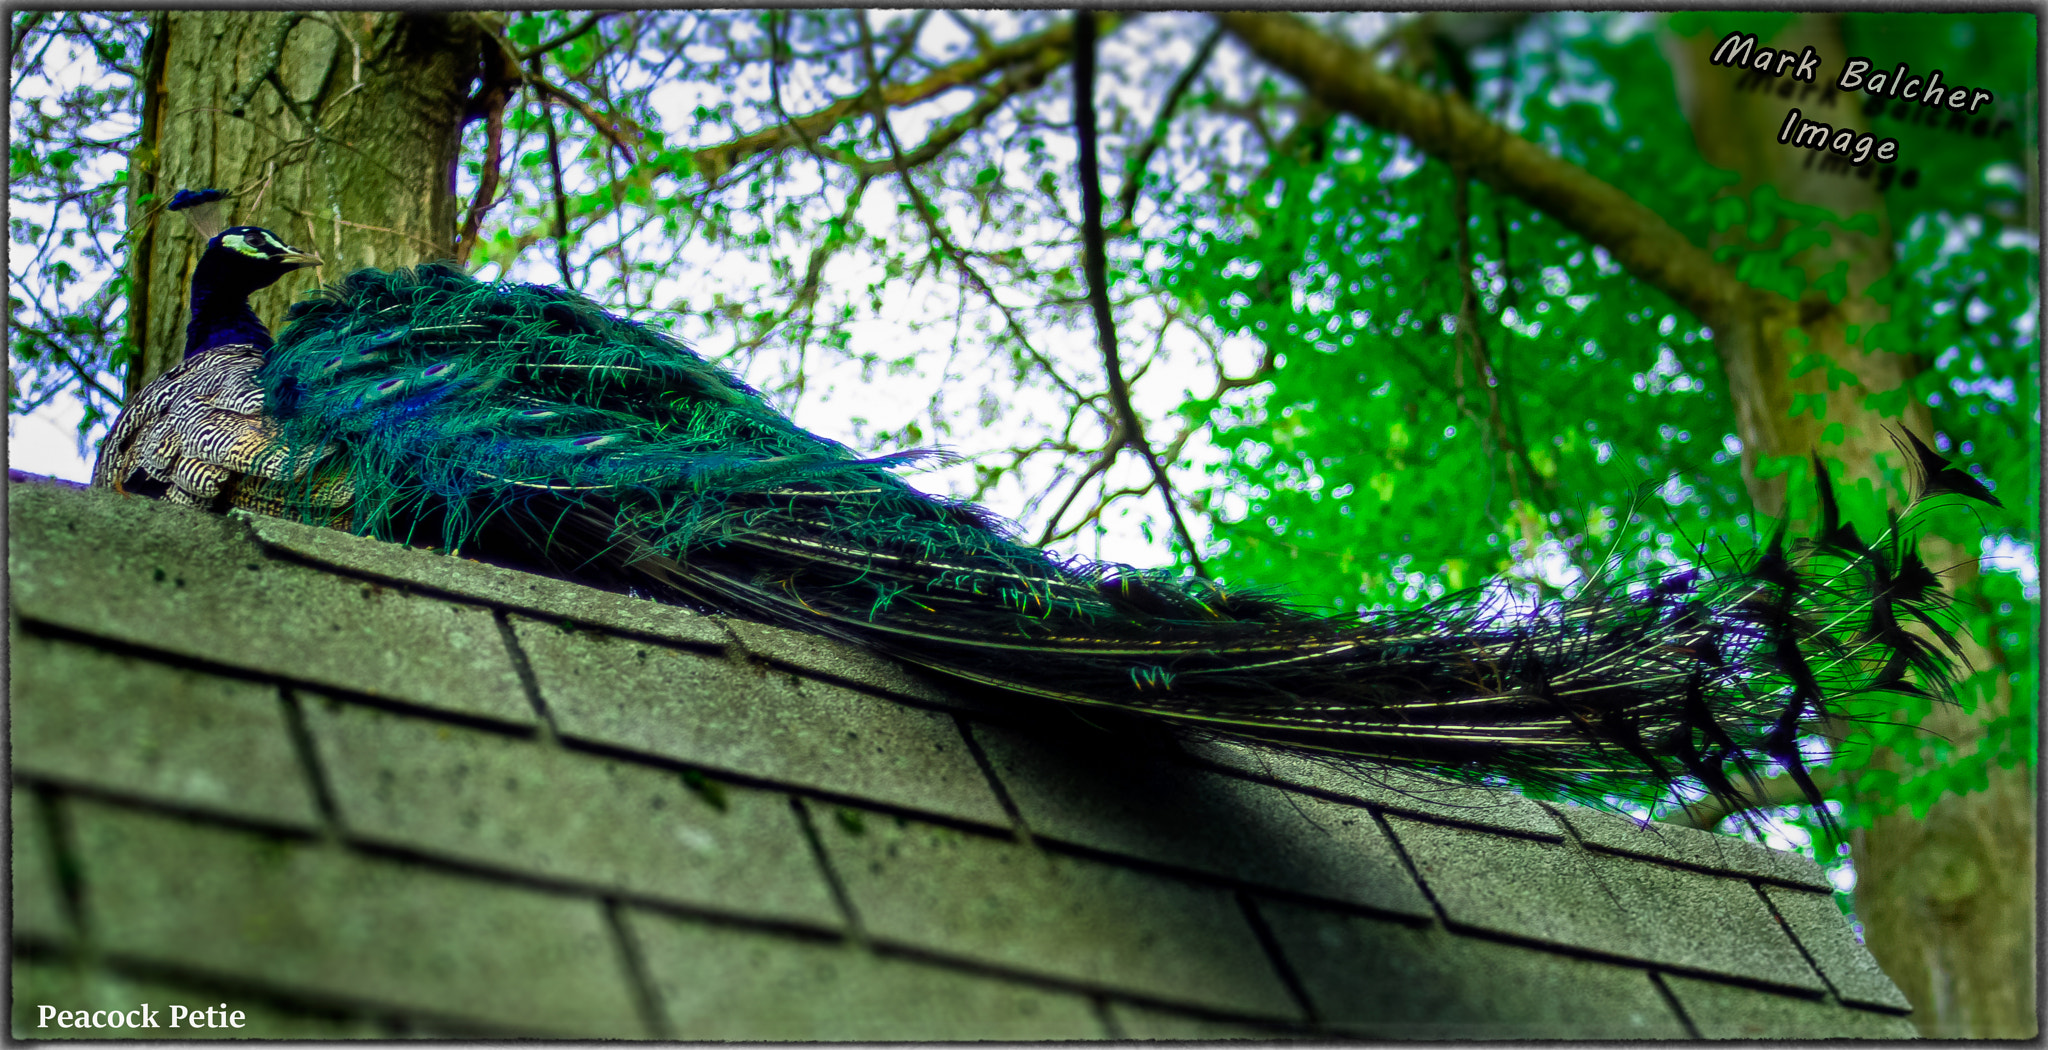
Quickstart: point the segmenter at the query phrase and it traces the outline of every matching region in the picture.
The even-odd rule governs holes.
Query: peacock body
[[[1044,700],[1134,712],[1196,734],[1219,735],[1339,760],[1384,763],[1471,778],[1509,776],[1587,797],[1617,791],[1660,796],[1687,777],[1738,807],[1768,762],[1783,766],[1808,787],[1799,740],[1850,694],[1945,687],[1947,659],[1905,625],[1925,623],[1942,642],[1936,581],[1894,527],[1889,544],[1867,545],[1839,520],[1820,471],[1826,521],[1816,538],[1787,548],[1782,532],[1754,556],[1633,586],[1618,584],[1529,610],[1460,597],[1420,611],[1351,618],[1305,614],[1278,598],[1159,573],[1065,559],[1022,544],[979,506],[918,492],[895,473],[918,453],[870,458],[799,428],[739,380],[670,338],[557,288],[480,282],[448,266],[359,271],[296,304],[275,346],[214,345],[150,386],[114,428],[94,481],[128,489],[162,476],[164,462],[203,464],[203,482],[151,493],[205,506],[243,506],[398,542],[439,547],[669,601],[836,636],[967,682]],[[1925,496],[1990,494],[1907,434]]]

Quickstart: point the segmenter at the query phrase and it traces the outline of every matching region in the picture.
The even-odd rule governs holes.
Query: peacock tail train
[[[257,372],[267,444],[242,504],[393,541],[441,547],[688,605],[833,635],[954,677],[1016,694],[1138,713],[1183,729],[1347,761],[1361,760],[1470,778],[1507,777],[1586,798],[1619,791],[1660,798],[1688,779],[1740,809],[1770,766],[1786,768],[1817,802],[1800,743],[1855,693],[1944,691],[1954,643],[1936,616],[1941,592],[1895,521],[1886,542],[1868,546],[1839,520],[1825,471],[1816,463],[1825,521],[1815,537],[1788,546],[1782,531],[1754,555],[1632,586],[1617,583],[1530,609],[1461,596],[1418,611],[1341,618],[1307,614],[1278,598],[1170,575],[1059,558],[1021,543],[978,506],[917,492],[894,472],[921,453],[869,458],[799,428],[740,381],[672,339],[557,288],[481,283],[450,267],[359,272],[292,307],[290,323]],[[1991,498],[1982,486],[1907,435],[1922,492]]]

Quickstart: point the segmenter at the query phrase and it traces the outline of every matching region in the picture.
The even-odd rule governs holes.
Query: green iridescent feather
[[[980,507],[917,492],[894,472],[920,453],[870,458],[799,428],[741,382],[672,339],[557,288],[480,283],[448,267],[360,272],[297,306],[259,376],[281,453],[304,464],[302,518],[328,521],[312,487],[343,474],[355,491],[348,526],[359,534],[448,548],[674,602],[834,635],[1005,693],[1143,713],[1195,733],[1235,737],[1344,762],[1375,761],[1475,778],[1510,776],[1583,795],[1664,793],[1685,777],[1736,803],[1767,762],[1804,774],[1799,742],[1848,695],[1946,683],[1947,662],[1935,648],[1898,626],[1939,604],[1932,576],[1895,534],[1890,549],[1866,548],[1838,526],[1788,552],[1781,543],[1715,571],[1695,570],[1646,585],[1613,584],[1562,603],[1515,609],[1465,594],[1418,612],[1341,619],[1307,615],[1272,597],[1159,573],[1062,559],[1022,544]]]

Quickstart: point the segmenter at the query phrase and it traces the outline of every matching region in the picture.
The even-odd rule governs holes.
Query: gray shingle
[[[1057,742],[979,723],[972,729],[1032,834],[1289,891],[1428,918],[1435,913],[1367,810],[1179,764],[1106,734]]]
[[[1775,850],[1735,837],[1667,823],[1644,824],[1622,816],[1568,804],[1546,804],[1589,846],[1613,852],[1662,859],[1733,874],[1758,876],[1823,890],[1832,888],[1817,863],[1799,854]]]
[[[554,625],[515,616],[511,622],[562,735],[664,756],[687,763],[994,825],[1009,821],[950,717],[785,673],[590,632],[567,632]]]
[[[1768,1040],[1879,1039],[1897,1040],[1918,1038],[1912,1022],[1898,1015],[1851,1008],[1821,998],[1804,998],[1669,974],[1662,977],[1702,1036],[1709,1039]]]
[[[1348,1033],[1379,1039],[1619,1039],[1684,1038],[1685,1029],[1645,970],[1455,934],[1439,925],[1415,926],[1290,903],[1260,900],[1259,907],[1323,1021]]]
[[[413,582],[489,603],[521,608],[544,618],[555,618],[652,635],[680,642],[721,646],[730,641],[715,619],[675,607],[528,573],[514,572],[474,561],[238,510],[232,515],[247,521],[255,537],[267,546],[352,572],[399,582]]]
[[[893,702],[884,693],[1044,734],[1048,720],[935,685],[866,650],[267,518],[221,518],[101,493],[10,485],[15,610],[38,635],[13,631],[16,769],[140,805],[61,794],[102,967],[55,961],[69,926],[35,799],[14,794],[16,997],[166,997],[248,988],[278,1036],[437,1034],[647,1035],[601,892],[650,903],[620,910],[677,1034],[690,1038],[1032,1039],[1104,1035],[1089,993],[1104,993],[1116,1032],[1130,1038],[1285,1038],[1304,1018],[1223,878],[1291,898],[1259,901],[1274,941],[1336,1032],[1377,1037],[1675,1035],[1675,1014],[1647,968],[1687,970],[1668,985],[1709,1036],[1911,1034],[1897,1015],[1703,979],[1712,976],[1820,990],[1801,945],[1852,1003],[1900,1004],[1820,892],[1767,888],[1800,945],[1775,926],[1748,877],[1823,889],[1817,869],[1738,843],[1387,771],[1340,767],[1218,742],[1191,747],[1209,771],[1139,759],[1123,737],[1097,756],[988,729],[980,739],[1034,830],[1052,849],[836,804],[803,804],[866,935],[840,944],[778,928],[842,921],[784,791],[819,793],[996,828],[1008,821],[951,716]],[[306,698],[307,718],[348,834],[322,843],[225,827],[216,816],[310,828],[311,799],[275,693],[278,682],[387,697],[392,707]],[[493,614],[482,603],[524,611],[513,622],[564,739],[467,729],[425,717],[424,706],[530,728],[534,718]],[[1380,833],[1349,802],[1301,798],[1249,776],[1383,809],[1452,922],[1418,926],[1357,914],[1356,907],[1429,914]],[[725,787],[719,811],[670,762],[772,784]],[[667,906],[775,920],[776,931],[671,915]],[[76,638],[108,637],[169,658],[114,656]],[[189,658],[237,667],[256,683],[170,666]],[[592,755],[586,741],[660,759]]]
[[[562,749],[532,740],[455,727],[308,696],[304,715],[344,826],[365,839],[559,879],[574,880],[682,904],[836,928],[844,921],[786,797],[780,794],[713,782],[695,791],[676,773]]]
[[[1087,997],[953,970],[922,962],[876,955],[848,944],[810,941],[761,931],[718,926],[629,908],[624,914],[675,1038],[686,1041],[766,1040],[775,1041],[889,1041],[1064,1040],[1101,1038],[1103,1031]]]
[[[1387,811],[1470,824],[1548,838],[1561,838],[1563,833],[1555,820],[1538,804],[1514,793],[1459,783],[1392,768],[1318,760],[1232,741],[1215,740],[1189,743],[1188,750],[1197,759],[1250,774],[1372,804]]]
[[[218,989],[135,977],[84,963],[16,957],[13,961],[11,1023],[15,1039],[261,1039],[385,1039],[395,1034],[368,1018],[311,1009],[295,1009],[251,996],[223,992]],[[45,1004],[65,1010],[118,1010],[127,1013],[148,1003],[158,1027],[134,1029],[119,1027],[63,1029],[52,1019],[44,1023],[36,1007]],[[242,1027],[195,1027],[184,1023],[174,1028],[170,1004],[202,1009],[226,1003],[228,1012],[242,1012]]]
[[[177,805],[303,828],[317,827],[318,817],[310,787],[292,743],[276,686],[217,676],[106,652],[64,640],[22,635],[11,654],[11,744],[16,773],[132,794]]]
[[[71,930],[58,879],[56,854],[39,813],[37,802],[29,792],[17,788],[10,791],[11,879],[11,903],[10,918],[14,938],[19,939],[59,942],[69,939]]]
[[[1844,1002],[1908,1010],[1912,1006],[1863,945],[1857,942],[1846,917],[1840,912],[1831,893],[1812,893],[1767,885],[1762,889]]]
[[[882,941],[1155,998],[1262,1016],[1293,1019],[1299,1015],[1231,892],[1081,858],[1044,853],[1014,842],[927,824],[809,804],[828,855],[870,937]]]
[[[1714,876],[1557,845],[1389,817],[1389,823],[1451,923],[1684,968],[1741,976],[1792,987],[1820,990],[1824,985],[1777,925],[1748,881]]]
[[[271,559],[247,532],[246,522],[133,497],[36,485],[13,485],[9,491],[11,597],[18,616],[128,643],[283,677],[520,724],[534,720],[490,610],[421,597]]]
[[[403,1010],[471,1018],[492,1028],[547,1034],[625,1037],[643,1034],[618,951],[598,902],[447,874],[420,865],[359,857],[327,846],[237,831],[76,799],[67,802],[76,832],[90,924],[107,953],[323,995],[355,998]]]
[[[962,707],[962,701],[906,665],[866,649],[823,636],[730,617],[718,617],[713,619],[728,630],[751,655],[785,664],[799,670],[841,679],[864,687],[916,700]]]
[[[1285,1041],[1320,1038],[1307,1029],[1293,1029],[1208,1017],[1142,1004],[1111,1000],[1108,1009],[1122,1039],[1136,1041]]]

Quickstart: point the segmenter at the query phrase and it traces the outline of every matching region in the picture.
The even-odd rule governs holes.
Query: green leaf
[[[1742,198],[1735,196],[1727,196],[1718,199],[1711,205],[1710,220],[1715,231],[1724,231],[1745,221],[1747,206]]]
[[[507,37],[516,45],[523,49],[531,48],[539,43],[549,21],[545,15],[520,18],[512,22],[507,28]]]
[[[1848,260],[1841,260],[1827,273],[1813,279],[1811,283],[1828,295],[1830,303],[1839,304],[1848,293]]]

